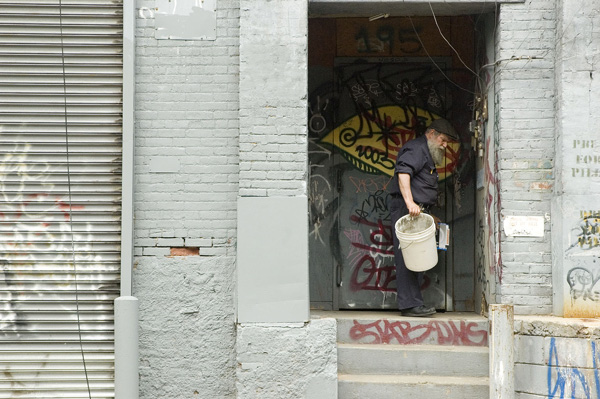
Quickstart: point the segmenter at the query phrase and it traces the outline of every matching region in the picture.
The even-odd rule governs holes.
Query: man
[[[422,211],[428,212],[430,207],[436,203],[438,192],[438,174],[435,164],[442,165],[444,160],[445,150],[450,140],[458,141],[459,137],[450,123],[444,119],[436,119],[428,127],[425,134],[406,143],[399,151],[396,162],[394,178],[390,185],[391,202],[390,207],[392,223],[392,231],[395,232],[395,224],[403,216],[409,214],[415,216],[419,215]],[[406,268],[397,236],[393,234],[394,251],[396,266],[396,276],[399,308],[403,316],[429,316],[436,312],[435,307],[425,306],[420,289],[423,273],[414,272]]]

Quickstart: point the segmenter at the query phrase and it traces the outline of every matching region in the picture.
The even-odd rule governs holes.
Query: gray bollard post
[[[139,310],[138,299],[131,296],[123,296],[115,299],[115,337],[114,341],[115,349],[115,399],[139,399],[139,367],[138,328]]]
[[[512,305],[492,304],[489,308],[490,335],[489,344],[490,352],[489,361],[490,399],[514,399],[514,309]]]

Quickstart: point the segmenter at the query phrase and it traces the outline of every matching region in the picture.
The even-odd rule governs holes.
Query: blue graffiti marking
[[[558,360],[558,356],[556,347],[555,338],[551,338],[550,355],[548,366],[548,399],[552,399],[556,398],[565,399],[565,389],[568,382],[570,382],[571,390],[569,398],[576,398],[577,390],[578,385],[582,387],[586,399],[591,399],[589,386],[583,373],[578,368],[568,367],[560,367]],[[556,373],[556,380],[554,386],[552,386],[552,376],[554,369]],[[560,396],[555,395],[560,389]],[[578,380],[580,384],[576,384]],[[596,384],[596,388],[598,388],[598,384]]]
[[[591,341],[592,352],[593,360],[594,375],[595,379],[596,392],[597,398],[600,398],[600,377],[599,373],[597,360],[598,358],[598,354],[595,341]]]

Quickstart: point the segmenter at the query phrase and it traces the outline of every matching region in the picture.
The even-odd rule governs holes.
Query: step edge
[[[394,375],[372,374],[367,375],[355,374],[346,374],[338,373],[338,383],[343,382],[389,384],[400,384],[421,385],[425,384],[440,385],[474,385],[489,386],[489,377],[454,376],[438,375]]]
[[[444,352],[460,352],[485,353],[489,353],[489,346],[457,345],[442,345],[420,344],[380,344],[358,343],[337,342],[337,348],[369,350],[370,349],[376,351],[384,350],[399,351],[429,351],[433,352],[437,351]]]

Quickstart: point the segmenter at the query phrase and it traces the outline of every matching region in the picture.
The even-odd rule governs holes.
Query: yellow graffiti
[[[412,116],[408,115],[407,110],[399,106],[386,106],[373,110],[366,111],[347,120],[335,128],[322,138],[319,142],[329,144],[339,149],[345,158],[358,169],[366,173],[393,175],[396,157],[400,148],[407,142],[415,137],[415,131],[405,126],[415,126],[418,120],[423,120],[428,126],[438,116],[420,108],[411,109]],[[445,157],[444,166],[438,166],[439,179],[443,180],[452,174],[458,160],[460,143],[453,142],[448,145]]]

